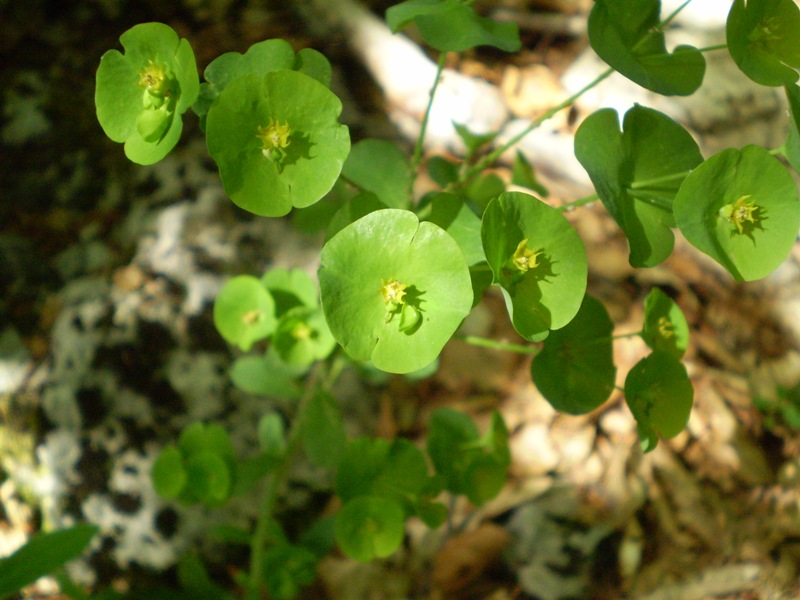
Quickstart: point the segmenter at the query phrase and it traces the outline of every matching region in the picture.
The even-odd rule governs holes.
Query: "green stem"
[[[310,399],[316,390],[316,380],[323,363],[319,363],[309,378],[306,389],[299,403],[288,433],[286,448],[282,458],[268,478],[262,507],[251,543],[250,576],[247,596],[248,600],[260,600],[261,596],[260,591],[263,575],[264,556],[271,520],[280,491],[284,484],[291,461],[300,443],[302,426],[305,409]]]
[[[411,168],[411,175],[409,179],[409,198],[413,197],[413,189],[417,171],[422,160],[424,140],[431,111],[437,89],[439,85],[445,64],[446,56],[446,52],[440,52],[435,79],[429,93],[429,98],[421,124],[420,131],[415,145]]]
[[[691,2],[691,0],[687,0],[677,8],[664,20],[659,24],[659,28],[662,29],[666,27],[687,5]]]
[[[725,50],[729,47],[728,46],[727,44],[717,44],[719,45],[714,45],[701,48],[698,49],[699,52],[706,52],[720,50]]]
[[[505,351],[509,351],[522,354],[531,355],[539,354],[540,348],[532,346],[528,346],[520,344],[501,342],[493,339],[476,336],[460,334],[456,334],[456,338],[460,339],[471,345]]]
[[[559,112],[569,107],[582,95],[596,86],[612,74],[614,73],[614,69],[609,68],[577,92],[556,106],[547,111],[535,119],[521,132],[491,152],[469,169],[468,175],[465,180],[470,178],[487,167],[495,162],[502,154],[515,145],[544,122],[552,117]]]
[[[635,181],[630,185],[630,189],[635,190],[645,188],[656,187],[663,183],[671,183],[686,178],[691,173],[691,169],[683,172],[670,174],[650,179],[649,180]]]
[[[567,212],[579,207],[589,204],[599,199],[598,193],[595,193],[590,195],[568,203],[562,205],[556,208],[559,212]]]
[[[672,205],[667,201],[647,195],[637,194],[632,190],[628,193],[634,198],[640,201],[651,205],[659,208],[668,212],[672,212]]]

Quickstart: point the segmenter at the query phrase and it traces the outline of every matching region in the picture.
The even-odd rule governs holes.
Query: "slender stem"
[[[669,202],[652,196],[636,193],[632,189],[629,194],[634,198],[638,200],[656,207],[669,212],[672,212],[672,207]]]
[[[535,355],[539,353],[540,348],[532,346],[497,341],[493,339],[470,335],[456,334],[456,337],[471,345],[505,351],[509,351],[522,354]]]
[[[659,24],[659,28],[664,28],[691,2],[691,0],[687,0],[677,8],[664,20]]]
[[[616,334],[612,336],[612,340],[626,339],[627,338],[638,337],[642,335],[642,331],[635,331],[637,332],[632,332],[624,334]]]
[[[320,363],[315,368],[308,380],[305,392],[300,400],[288,433],[286,448],[282,458],[268,478],[262,507],[251,543],[250,577],[247,595],[248,600],[257,600],[261,598],[260,590],[263,574],[264,555],[268,536],[270,523],[278,496],[284,484],[291,460],[300,443],[302,424],[306,407],[310,399],[316,390],[316,381],[322,364]]]
[[[535,119],[521,132],[513,137],[505,143],[494,150],[474,165],[469,171],[469,177],[484,170],[488,166],[495,162],[502,154],[515,145],[544,122],[552,117],[559,112],[571,106],[578,98],[614,73],[613,69],[609,68],[574,94],[556,106],[547,111]]]
[[[562,205],[556,208],[559,212],[567,212],[579,207],[589,204],[599,199],[598,193],[595,193],[585,197]]]
[[[422,160],[424,140],[430,115],[436,92],[440,82],[444,68],[446,59],[446,52],[440,52],[435,79],[429,93],[429,97],[425,112],[422,120],[419,134],[415,145],[411,168],[411,175],[409,179],[409,198],[412,198],[414,183],[417,171]]]
[[[701,48],[698,49],[699,52],[706,52],[719,50],[723,50],[728,48],[728,44],[717,44],[719,45],[714,45]]]
[[[654,178],[647,180],[635,181],[629,186],[632,190],[652,187],[656,187],[663,183],[669,183],[683,179],[691,173],[691,169],[683,172],[675,173]]]

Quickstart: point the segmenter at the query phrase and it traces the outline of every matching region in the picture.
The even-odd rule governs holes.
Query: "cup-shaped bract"
[[[370,213],[346,227],[327,242],[322,251],[319,276],[322,304],[329,327],[335,338],[351,356],[358,360],[371,361],[380,370],[397,373],[409,373],[431,364],[471,309],[473,295],[468,267],[456,242],[441,228],[429,222],[421,222],[410,210],[384,209]]]
[[[339,175],[350,148],[349,129],[338,121],[342,106],[338,97],[322,84],[305,74],[290,70],[279,70],[261,76],[249,75],[238,78],[227,84],[208,111],[206,126],[208,150],[218,166],[225,191],[236,205],[259,216],[283,216],[294,207],[306,207],[320,200],[333,186]]]
[[[740,149],[729,148],[711,157],[693,171],[682,184],[675,198],[673,209],[677,225],[689,242],[725,267],[737,281],[752,281],[768,276],[785,260],[794,245],[800,225],[800,205],[796,185],[786,168],[766,150],[758,146],[750,145]]]
[[[542,341],[551,330],[566,326],[578,312],[586,289],[588,269],[585,247],[576,231],[560,212],[532,196],[519,192],[506,192],[491,202],[484,213],[481,234],[486,257],[493,274],[493,282],[502,288],[508,310],[514,327],[522,336],[531,341]]]
[[[177,143],[182,130],[181,116],[194,102],[199,92],[199,81],[194,54],[187,40],[179,38],[173,29],[161,23],[147,23],[134,26],[119,37],[125,53],[111,49],[103,55],[96,76],[95,102],[98,120],[107,136],[115,142],[124,143],[125,154],[131,161],[141,164],[152,164],[162,159]]]

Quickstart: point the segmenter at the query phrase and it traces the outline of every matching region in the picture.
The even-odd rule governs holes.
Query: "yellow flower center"
[[[151,60],[145,66],[142,71],[138,72],[140,78],[138,83],[139,87],[144,89],[151,94],[158,96],[165,96],[169,94],[168,83],[168,77],[163,68],[159,67]]]
[[[661,336],[666,339],[672,338],[675,335],[674,326],[670,319],[666,316],[662,316],[658,319],[657,326],[658,330]]]
[[[512,257],[511,262],[519,271],[524,272],[535,268],[539,265],[538,261],[538,257],[544,253],[540,250],[535,252],[527,247],[528,239],[526,238],[519,243]]]
[[[281,149],[286,148],[289,144],[289,138],[292,132],[288,125],[288,122],[281,124],[280,121],[274,121],[270,119],[266,127],[262,126],[258,126],[258,132],[256,135],[262,142],[262,150],[265,155],[269,155],[270,151],[274,149]]]
[[[755,226],[759,220],[758,212],[761,208],[752,201],[746,201],[752,195],[743,195],[732,204],[724,206],[720,211],[721,216],[734,225],[739,234],[743,234],[748,222],[751,228]]]
[[[383,300],[387,307],[391,311],[396,310],[398,306],[404,304],[404,300],[403,298],[406,293],[405,290],[408,286],[395,279],[385,282],[382,281],[381,294]]]

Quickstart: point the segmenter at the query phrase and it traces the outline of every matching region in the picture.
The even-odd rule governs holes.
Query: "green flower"
[[[106,135],[115,142],[124,143],[126,156],[135,163],[151,164],[160,160],[176,145],[182,130],[181,115],[194,103],[199,91],[199,81],[193,52],[186,39],[180,39],[173,29],[161,23],[147,23],[133,27],[119,38],[126,53],[111,49],[103,55],[96,77],[95,101],[98,119]]]

